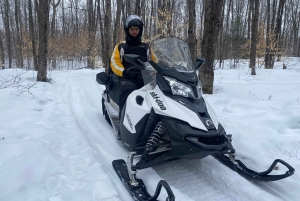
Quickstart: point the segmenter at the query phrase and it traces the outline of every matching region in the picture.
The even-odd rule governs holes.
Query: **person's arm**
[[[118,43],[115,47],[113,52],[112,55],[110,62],[111,68],[114,73],[121,77],[123,77],[124,65],[122,63],[121,56],[119,48],[119,44]]]

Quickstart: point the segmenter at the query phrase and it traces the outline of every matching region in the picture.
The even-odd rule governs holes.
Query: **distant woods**
[[[232,59],[234,64],[242,59],[259,58],[264,67],[269,69],[273,68],[275,60],[280,60],[282,56],[300,56],[300,39],[299,35],[300,15],[300,2],[296,0],[267,0],[263,1],[251,0],[150,0],[8,0],[1,0],[0,7],[0,68],[10,68],[14,65],[20,68],[36,69],[37,70],[45,68],[44,74],[50,69],[57,69],[57,63],[64,61],[72,62],[79,61],[86,61],[85,67],[93,69],[100,65],[107,66],[114,45],[120,41],[124,40],[123,23],[128,14],[137,14],[144,20],[144,40],[148,42],[160,36],[175,36],[188,41],[193,59],[203,56],[207,57],[208,61],[206,69],[203,69],[203,73],[213,73],[211,68],[222,67],[224,59]],[[215,60],[219,61],[219,66],[212,66]],[[211,80],[214,76],[206,76]],[[207,93],[212,93],[210,88]]]

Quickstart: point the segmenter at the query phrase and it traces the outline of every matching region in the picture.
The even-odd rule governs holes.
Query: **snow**
[[[126,159],[128,152],[115,137],[112,129],[105,120],[101,111],[101,93],[104,87],[96,83],[95,77],[99,70],[83,70],[51,71],[51,83],[43,83],[39,82],[32,86],[28,92],[20,93],[17,88],[9,87],[0,90],[0,200],[19,201],[45,200],[50,201],[82,201],[86,200],[117,201],[128,201],[132,199],[116,175],[111,165],[113,159]],[[251,76],[247,61],[241,61],[235,69],[230,68],[230,61],[226,61],[224,69],[215,69],[214,95],[204,95],[217,114],[219,120],[227,132],[233,135],[233,145],[236,150],[237,158],[242,160],[247,166],[259,172],[267,169],[275,159],[280,158],[292,165],[296,170],[293,176],[280,181],[263,183],[251,182],[243,178],[211,157],[207,157],[200,160],[182,160],[139,171],[137,177],[144,179],[149,192],[153,194],[159,180],[164,179],[168,182],[173,190],[177,200],[189,201],[242,200],[282,200],[295,201],[300,199],[300,178],[299,174],[300,158],[300,58],[285,59],[287,70],[282,70],[282,62],[277,62],[272,70],[256,69],[257,76]],[[22,85],[30,85],[34,83],[36,73],[31,71],[25,72],[15,69],[0,70],[0,81],[11,76],[22,73]],[[285,168],[279,164],[279,169],[273,171],[277,174],[286,172]],[[160,200],[164,200],[167,192],[163,191]]]

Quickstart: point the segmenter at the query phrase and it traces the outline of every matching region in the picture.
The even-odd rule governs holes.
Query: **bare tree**
[[[207,94],[213,94],[214,71],[213,70],[214,66],[215,50],[215,45],[218,34],[221,21],[221,17],[222,9],[224,5],[225,0],[205,0],[204,3],[205,16],[204,17],[204,29],[202,45],[201,53],[201,57],[205,57],[206,61],[199,71],[199,78],[201,81],[203,88],[203,92]]]
[[[3,35],[1,31],[0,32],[0,57],[1,55],[0,64],[0,69],[4,69],[5,65],[4,66],[5,62],[5,52],[3,44]]]
[[[267,49],[268,47],[268,52],[264,53],[266,54],[265,57],[266,58],[265,63],[265,68],[270,69],[272,69],[274,66],[276,52],[278,52],[280,47],[280,40],[279,42],[280,37],[282,21],[283,10],[285,2],[285,0],[279,0],[278,9],[275,8],[277,8],[277,4],[275,0],[273,0],[273,6],[272,10],[273,16],[271,22],[270,28],[271,30],[268,36],[270,40]],[[276,11],[277,9],[277,13],[276,15]]]
[[[111,1],[109,0],[105,0],[105,9],[104,26],[104,42],[103,47],[105,51],[102,52],[104,52],[103,56],[104,66],[105,64],[105,69],[108,70],[109,63],[110,59],[110,56],[112,52],[111,35]]]
[[[56,42],[55,38],[56,38],[55,32],[56,26],[56,16],[57,8],[60,3],[60,0],[58,0],[56,3],[55,0],[51,0],[50,3],[51,1],[52,9],[52,13],[51,30],[51,39],[54,44]],[[57,56],[53,51],[51,55],[52,57],[52,69],[56,69],[56,61],[57,63],[56,56]]]
[[[12,66],[12,53],[13,55],[12,48],[11,34],[10,21],[10,17],[9,13],[10,9],[9,0],[5,0],[3,3],[2,1],[1,8],[2,17],[3,21],[5,30],[6,42],[7,49],[9,62],[9,68],[13,67]]]
[[[20,68],[23,68],[23,62],[22,45],[22,41],[21,43],[22,37],[22,31],[23,33],[22,26],[21,14],[20,5],[20,0],[15,0],[15,15],[16,31],[16,35],[17,41],[16,39],[17,44],[16,44],[17,64]]]
[[[88,49],[87,58],[88,56],[87,63],[87,67],[93,69],[94,69],[95,65],[95,55],[96,57],[95,42],[96,33],[97,23],[97,19],[96,14],[97,14],[96,10],[97,6],[95,5],[94,7],[93,2],[93,0],[88,0],[88,9],[87,7],[88,13]],[[97,2],[98,1],[94,2],[97,3]]]
[[[197,46],[196,41],[196,36],[195,19],[196,15],[195,10],[196,0],[187,0],[188,10],[189,21],[188,30],[188,38],[187,40],[189,45],[192,58],[193,61],[196,61],[197,54],[196,49]]]
[[[50,0],[35,0],[35,3],[37,8],[38,20],[39,40],[38,69],[37,77],[37,81],[47,82],[47,60],[48,52],[47,48],[48,44],[48,35],[49,15]]]
[[[251,9],[252,11],[252,17],[251,34],[251,42],[250,59],[250,63],[249,67],[251,68],[251,75],[256,75],[255,68],[256,55],[256,51],[258,32],[258,25],[259,7],[259,0],[251,0],[255,2],[254,3]]]
[[[122,0],[117,0],[117,6],[116,17],[114,26],[113,37],[113,45],[115,46],[118,42],[118,34],[120,27],[120,20],[121,14]]]
[[[29,33],[31,41],[32,49],[32,54],[33,58],[34,66],[35,71],[38,71],[38,62],[36,49],[35,36],[35,29],[33,17],[32,4],[31,0],[28,0],[28,5],[29,17],[28,21],[29,19],[29,32],[31,33]]]

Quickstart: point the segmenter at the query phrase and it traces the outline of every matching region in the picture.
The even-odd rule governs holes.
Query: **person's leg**
[[[129,80],[124,78],[120,78],[119,81],[120,88],[119,105],[119,114],[121,114],[122,109],[124,106],[126,102],[127,98],[131,92],[138,89],[138,88],[133,82]],[[120,115],[119,116],[120,118]]]

